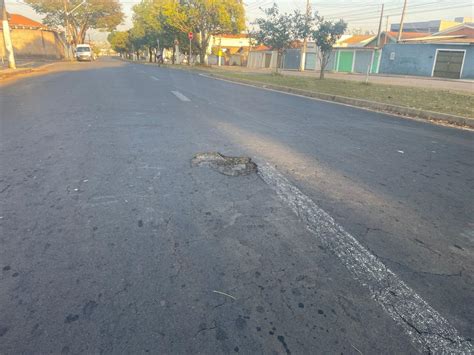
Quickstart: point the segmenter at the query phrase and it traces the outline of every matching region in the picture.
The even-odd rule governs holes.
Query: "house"
[[[8,20],[14,52],[17,58],[28,57],[34,57],[53,58],[60,59],[65,57],[65,42],[61,35],[55,30],[49,28],[41,23],[19,14],[9,13]],[[3,35],[0,35],[0,57],[6,57],[6,52],[3,40]]]
[[[366,41],[366,47],[376,47],[383,48],[387,44],[393,43],[397,43],[398,36],[398,32],[391,31],[387,32],[383,31],[380,36],[380,42],[378,43],[378,36],[373,36],[370,40]],[[403,41],[408,40],[431,36],[431,34],[427,32],[402,32],[401,40]]]
[[[212,65],[218,64],[218,58],[220,57],[221,61],[221,65],[246,65],[248,54],[252,44],[252,38],[246,34],[222,34],[220,35],[211,36],[208,49],[208,62]]]
[[[403,28],[403,32],[418,32],[437,33],[458,25],[464,23],[473,22],[473,19],[469,17],[456,17],[453,21],[447,20],[435,20],[419,22],[404,23]],[[399,32],[400,26],[399,24],[392,24],[390,30],[393,32]]]
[[[399,43],[389,44],[384,47],[382,57],[380,68],[380,73],[403,75],[412,75],[458,79],[474,79],[474,24],[470,23],[462,23],[431,35],[403,40]]]
[[[269,69],[273,69],[277,68],[278,56],[278,52],[268,47],[263,45],[259,45],[259,46],[251,48],[248,56],[247,65],[248,68],[257,69],[262,69],[266,68]]]

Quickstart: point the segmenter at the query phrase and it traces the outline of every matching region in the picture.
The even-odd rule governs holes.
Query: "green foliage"
[[[297,41],[309,37],[314,26],[318,18],[316,14],[314,16],[311,14],[307,15],[302,13],[299,11],[295,11],[292,13],[280,13],[278,6],[274,3],[273,7],[264,10],[266,17],[262,18],[257,18],[255,23],[258,25],[258,29],[251,34],[259,44],[262,44],[279,51],[290,47]]]
[[[111,31],[123,22],[124,17],[119,0],[69,0],[67,3],[67,11],[69,14],[67,17],[63,0],[24,0],[27,4],[31,5],[36,12],[45,16],[44,23],[53,27],[64,27],[67,18],[69,22],[69,32],[72,37],[72,42],[75,44],[83,43],[88,29],[95,29],[107,31]],[[85,3],[78,7],[76,7],[83,2]],[[76,8],[72,13],[70,12]]]
[[[278,60],[277,69],[280,65],[281,55],[284,49],[289,48],[296,44],[300,40],[308,38],[318,18],[316,14],[304,14],[299,11],[295,11],[292,13],[280,13],[278,6],[274,3],[273,7],[264,10],[266,17],[255,19],[259,29],[251,33],[257,42],[278,51]]]
[[[280,13],[278,6],[274,3],[273,7],[264,10],[266,17],[264,18],[257,18],[256,21],[259,29],[252,33],[257,42],[273,49],[281,51],[281,50],[289,47],[291,43],[297,39],[294,23],[292,21],[291,15],[284,13]]]
[[[324,52],[331,51],[336,42],[339,40],[344,33],[347,27],[347,25],[342,19],[337,22],[326,21],[322,20],[318,25],[317,29],[312,33],[312,36],[315,41],[317,46]]]
[[[347,27],[347,23],[345,23],[342,19],[337,22],[325,21],[321,18],[316,30],[312,32],[312,36],[316,43],[319,49],[319,57],[321,66],[320,77],[322,80],[324,77],[324,71],[329,61],[332,50],[335,44],[341,37],[344,33]]]
[[[237,33],[245,29],[245,19],[243,3],[241,0],[182,0],[178,1],[172,0],[144,0],[134,7],[134,32],[144,37],[149,37],[151,33],[160,40],[163,46],[172,46],[174,42],[187,43],[187,32],[195,32],[195,45],[198,49],[203,63],[209,41],[211,36],[223,33]]]
[[[114,31],[109,34],[107,39],[111,45],[112,49],[117,52],[122,54],[130,51],[131,47],[131,45],[129,37],[129,32],[125,31]]]

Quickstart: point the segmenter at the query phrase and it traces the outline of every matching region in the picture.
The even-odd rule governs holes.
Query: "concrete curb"
[[[40,72],[44,70],[49,67],[59,63],[64,63],[64,61],[58,61],[56,62],[52,62],[43,64],[36,67],[19,68],[14,70],[10,70],[6,73],[2,73],[2,71],[0,71],[0,81],[9,79],[16,76],[37,72]]]
[[[342,96],[313,92],[305,90],[276,85],[257,82],[245,79],[231,78],[226,76],[213,73],[207,73],[208,76],[253,86],[261,88],[284,92],[323,100],[327,101],[340,103],[357,107],[404,116],[412,118],[416,118],[431,121],[451,124],[453,125],[474,128],[474,118],[465,117],[429,111],[371,101],[346,97]]]
[[[25,74],[32,72],[34,70],[31,68],[22,68],[14,70],[13,70],[6,73],[2,73],[0,70],[0,80],[5,79],[18,75]]]

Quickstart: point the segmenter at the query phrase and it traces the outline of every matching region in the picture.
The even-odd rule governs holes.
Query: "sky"
[[[327,19],[336,20],[341,18],[348,22],[349,30],[377,31],[380,15],[381,3],[385,4],[384,16],[382,30],[386,27],[388,14],[388,24],[399,23],[404,0],[310,0],[312,11],[316,10]],[[412,22],[442,19],[452,20],[456,17],[474,17],[474,8],[472,0],[407,0],[407,9],[405,22]],[[289,12],[298,9],[305,12],[306,0],[245,0],[247,23],[251,23],[257,18],[263,15],[261,8],[271,7],[273,3],[277,4],[283,12]],[[19,13],[36,20],[42,20],[31,8],[20,0],[6,0],[8,12]],[[118,28],[124,30],[131,26],[132,5],[138,4],[141,0],[119,0],[127,17],[125,23]],[[106,34],[95,31],[91,35],[93,40],[105,40]]]

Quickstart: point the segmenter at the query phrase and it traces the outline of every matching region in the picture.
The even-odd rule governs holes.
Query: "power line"
[[[436,12],[442,10],[446,10],[463,8],[472,6],[472,4],[470,3],[464,3],[466,4],[461,4],[456,6],[440,7],[438,8],[426,9],[415,11],[410,11],[409,14],[414,14],[425,13]],[[353,17],[349,16],[348,17],[344,17],[345,20],[352,22],[358,22],[367,20],[376,19],[378,20],[378,16],[374,14],[374,16],[365,17],[357,16]],[[392,12],[387,14],[390,16],[398,16],[401,14],[398,12]]]

